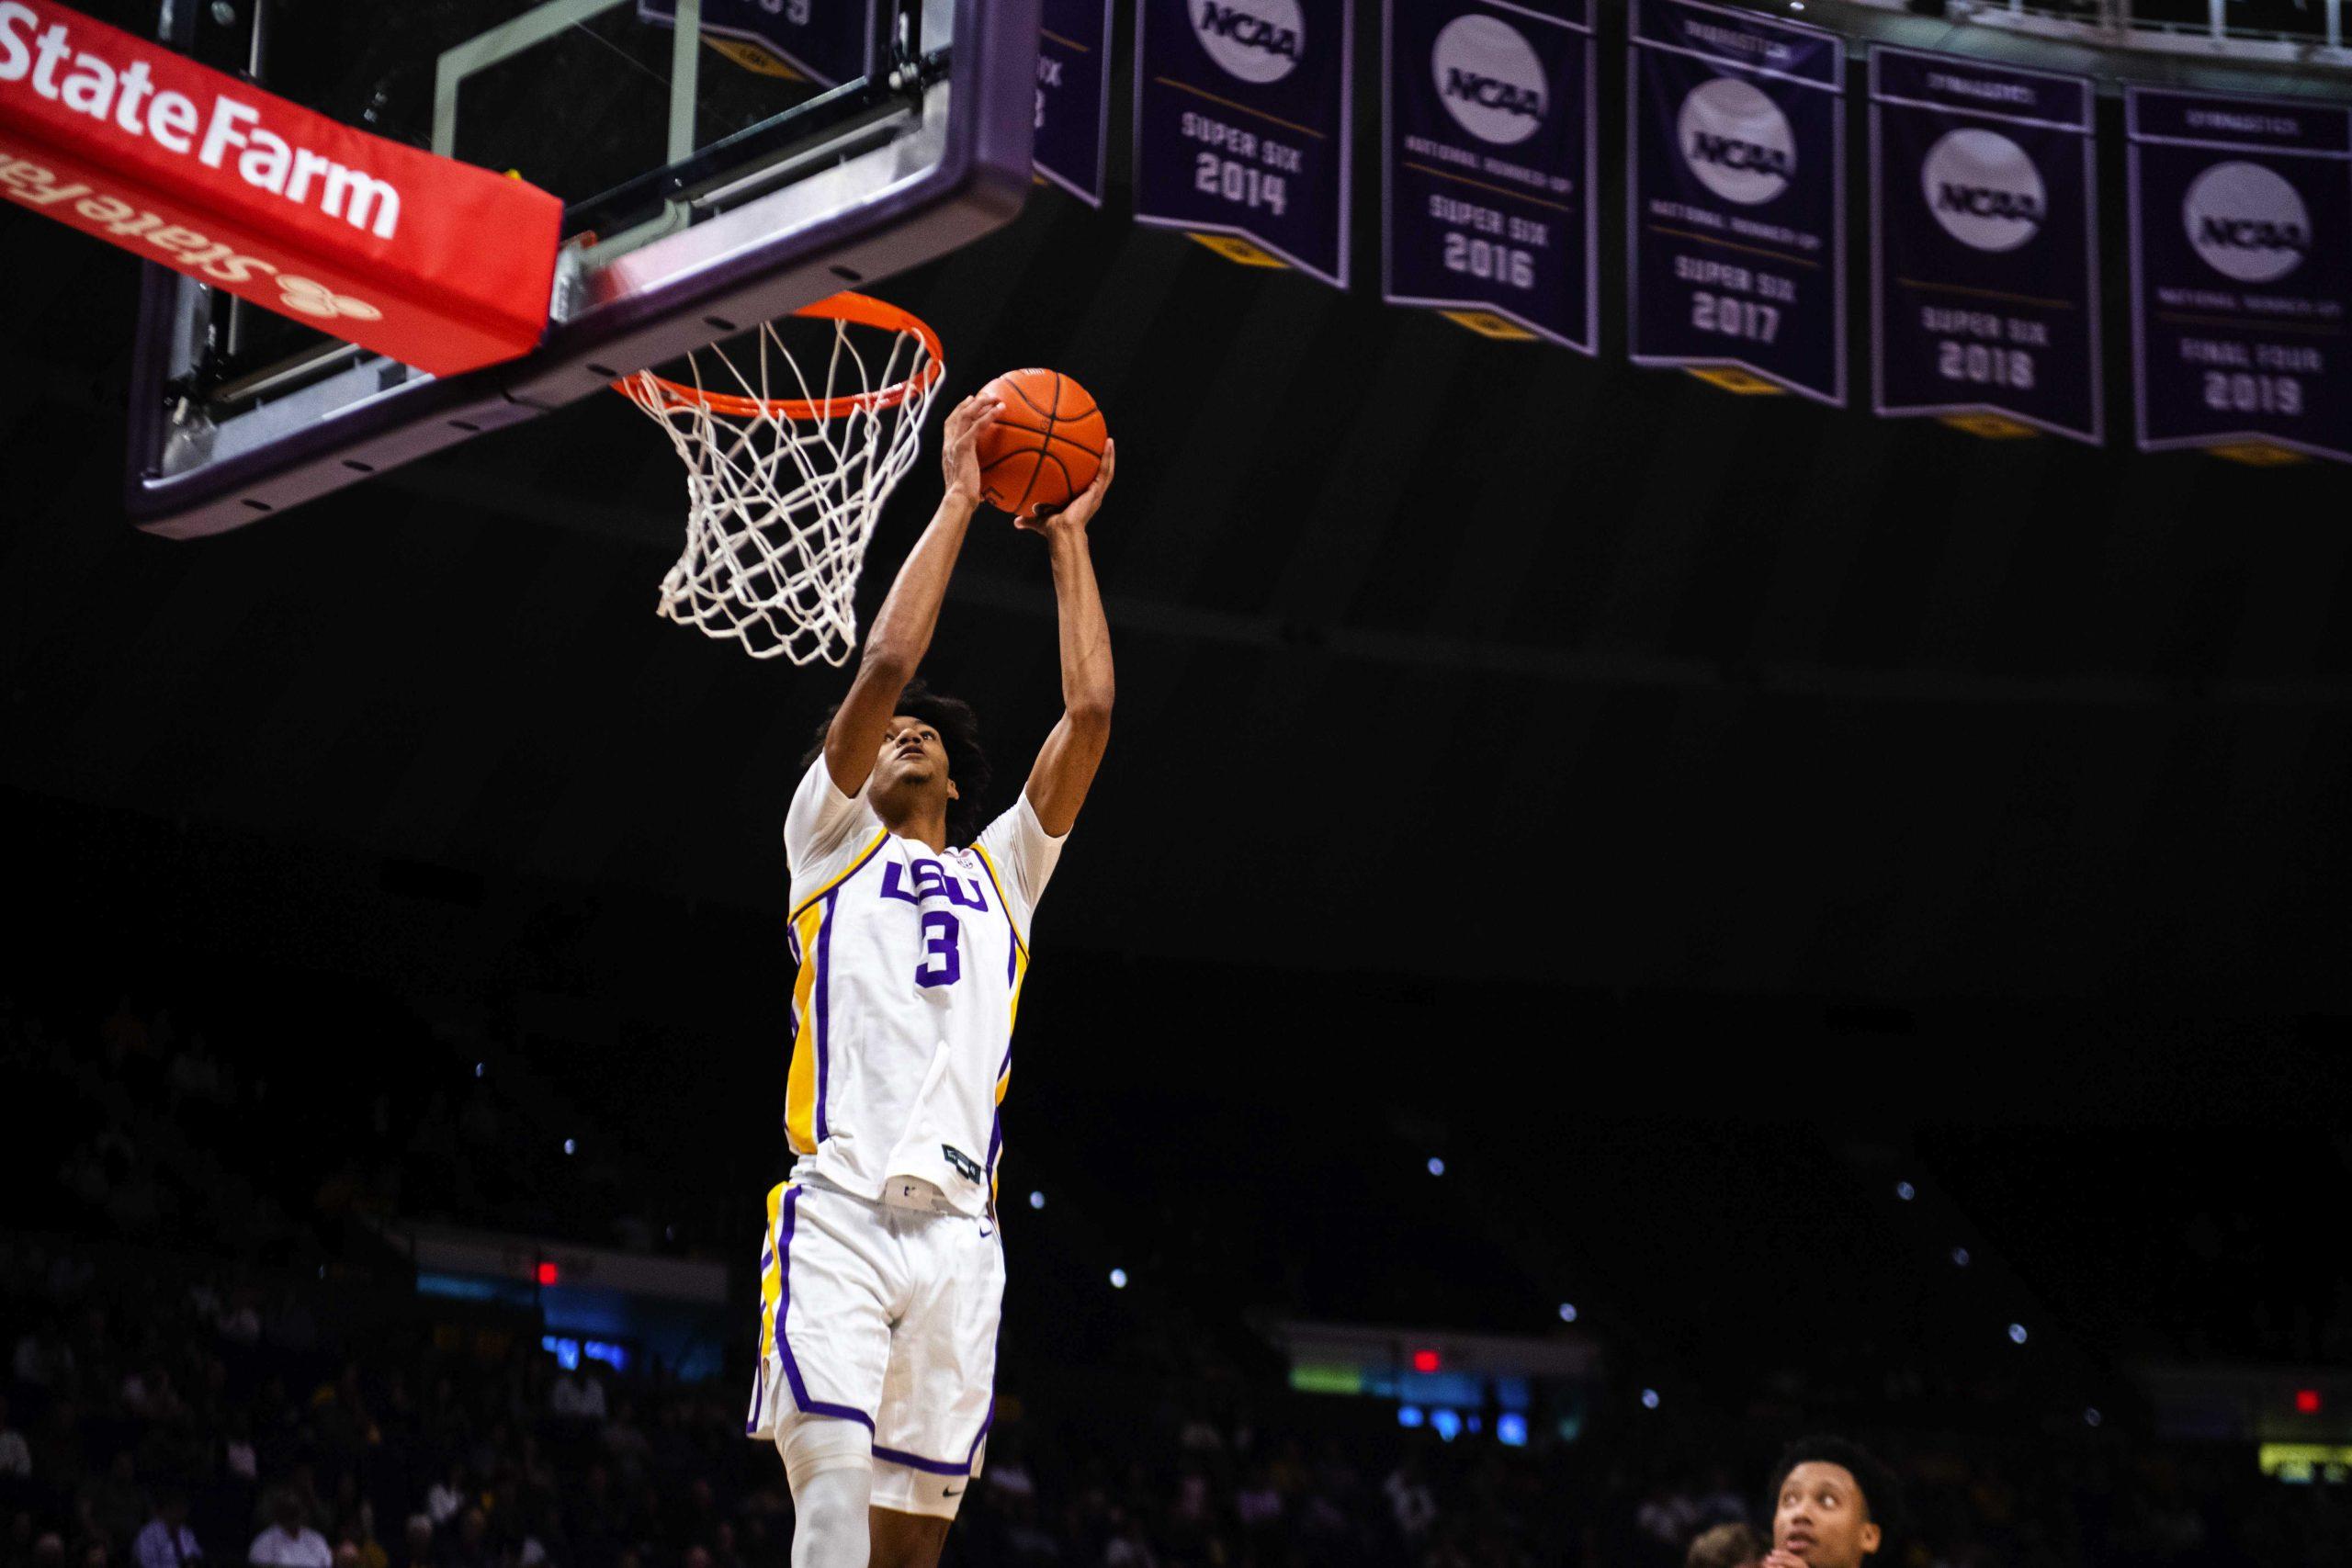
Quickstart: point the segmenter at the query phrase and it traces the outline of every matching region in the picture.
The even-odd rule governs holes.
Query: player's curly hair
[[[904,688],[894,706],[894,716],[911,716],[937,731],[947,757],[949,776],[957,786],[958,797],[948,802],[946,828],[951,842],[967,846],[983,828],[982,801],[991,779],[991,770],[980,740],[978,715],[967,702],[932,691],[919,678]],[[800,761],[804,771],[822,755],[829,728],[841,705],[836,703],[819,720],[810,747]]]
[[[1789,1475],[1800,1463],[1819,1462],[1839,1465],[1853,1476],[1861,1495],[1867,1518],[1880,1527],[1883,1540],[1878,1555],[1882,1561],[1893,1560],[1888,1551],[1902,1524],[1903,1504],[1900,1486],[1892,1470],[1858,1444],[1838,1437],[1821,1435],[1800,1438],[1784,1450],[1776,1466],[1765,1497],[1767,1518],[1777,1509],[1781,1493]]]

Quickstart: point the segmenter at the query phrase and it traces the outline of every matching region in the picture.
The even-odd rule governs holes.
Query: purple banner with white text
[[[1994,434],[2018,434],[2022,425],[2096,445],[2103,439],[2102,367],[2091,84],[2087,80],[1881,46],[1871,51],[1872,350],[1874,404],[1881,415],[1941,415]]]
[[[1114,0],[1042,0],[1042,20],[1036,87],[1034,162],[1038,174],[1099,209],[1104,199],[1113,8]]]
[[[1690,367],[1744,390],[1788,389],[1835,406],[1845,403],[1843,42],[1832,34],[1750,13],[1679,0],[1634,0],[1629,101],[1629,355],[1639,365]]]
[[[1346,0],[1137,0],[1135,180],[1137,221],[1194,233],[1237,260],[1292,266],[1344,289],[1348,282],[1351,77],[1354,7]]]
[[[2249,456],[2279,451],[2352,461],[2352,355],[2346,344],[2352,289],[2352,109],[2312,101],[2241,99],[2132,87],[2126,97],[2132,249],[2134,378],[2141,448],[2239,447]]]
[[[1597,336],[1594,60],[1589,0],[1504,5],[1480,0],[1388,0],[1385,10],[1384,296],[1389,302],[1435,308],[1491,336],[1544,339],[1591,355]]]

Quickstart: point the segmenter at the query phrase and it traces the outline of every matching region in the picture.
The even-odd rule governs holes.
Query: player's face
[[[947,757],[938,732],[926,723],[903,715],[892,718],[876,762],[876,782],[888,789],[928,784],[947,779]]]
[[[1803,1560],[1813,1568],[1857,1568],[1865,1555],[1878,1550],[1880,1528],[1868,1519],[1862,1494],[1852,1474],[1841,1465],[1810,1461],[1793,1468],[1784,1482],[1775,1506],[1773,1546]]]

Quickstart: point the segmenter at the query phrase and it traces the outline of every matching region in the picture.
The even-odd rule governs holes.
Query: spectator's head
[[[81,1568],[108,1568],[109,1551],[107,1542],[102,1540],[92,1540],[85,1547],[80,1559]]]
[[[359,1568],[361,1558],[360,1549],[355,1540],[346,1536],[339,1540],[334,1551],[333,1559],[334,1568]]]
[[[688,1548],[684,1556],[682,1568],[711,1568],[712,1559],[709,1551],[699,1543]]]
[[[431,1559],[434,1530],[431,1517],[423,1512],[409,1516],[405,1527],[407,1560],[413,1564],[424,1563]]]
[[[62,1568],[65,1559],[65,1550],[62,1534],[52,1530],[41,1534],[34,1542],[32,1560],[37,1568]]]
[[[459,1534],[462,1544],[470,1554],[481,1546],[487,1529],[486,1517],[481,1508],[469,1506],[463,1511],[459,1518]]]
[[[1685,1557],[1685,1568],[1756,1568],[1764,1555],[1763,1544],[1753,1529],[1745,1523],[1725,1523],[1705,1530],[1693,1540]]]
[[[1892,1474],[1859,1445],[1831,1436],[1803,1438],[1785,1450],[1775,1472],[1770,1495],[1772,1510],[1772,1546],[1801,1558],[1813,1568],[1859,1568],[1864,1558],[1879,1551],[1898,1506]]]
[[[170,1527],[175,1529],[185,1525],[188,1513],[188,1501],[185,1491],[175,1486],[164,1486],[157,1491],[155,1497],[155,1509],[158,1516]]]
[[[304,1522],[303,1508],[300,1498],[291,1488],[281,1488],[275,1494],[272,1505],[272,1518],[277,1527],[288,1535],[300,1533]]]

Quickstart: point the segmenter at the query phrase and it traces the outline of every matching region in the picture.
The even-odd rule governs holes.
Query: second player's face
[[[937,732],[922,721],[901,716],[893,718],[879,752],[876,767],[877,782],[888,789],[906,784],[921,785],[946,777],[946,754]]]
[[[1880,1540],[1880,1528],[1869,1520],[1861,1492],[1852,1474],[1839,1464],[1808,1461],[1792,1469],[1774,1505],[1773,1547],[1803,1560],[1813,1568],[1857,1568],[1866,1554],[1876,1551]]]

